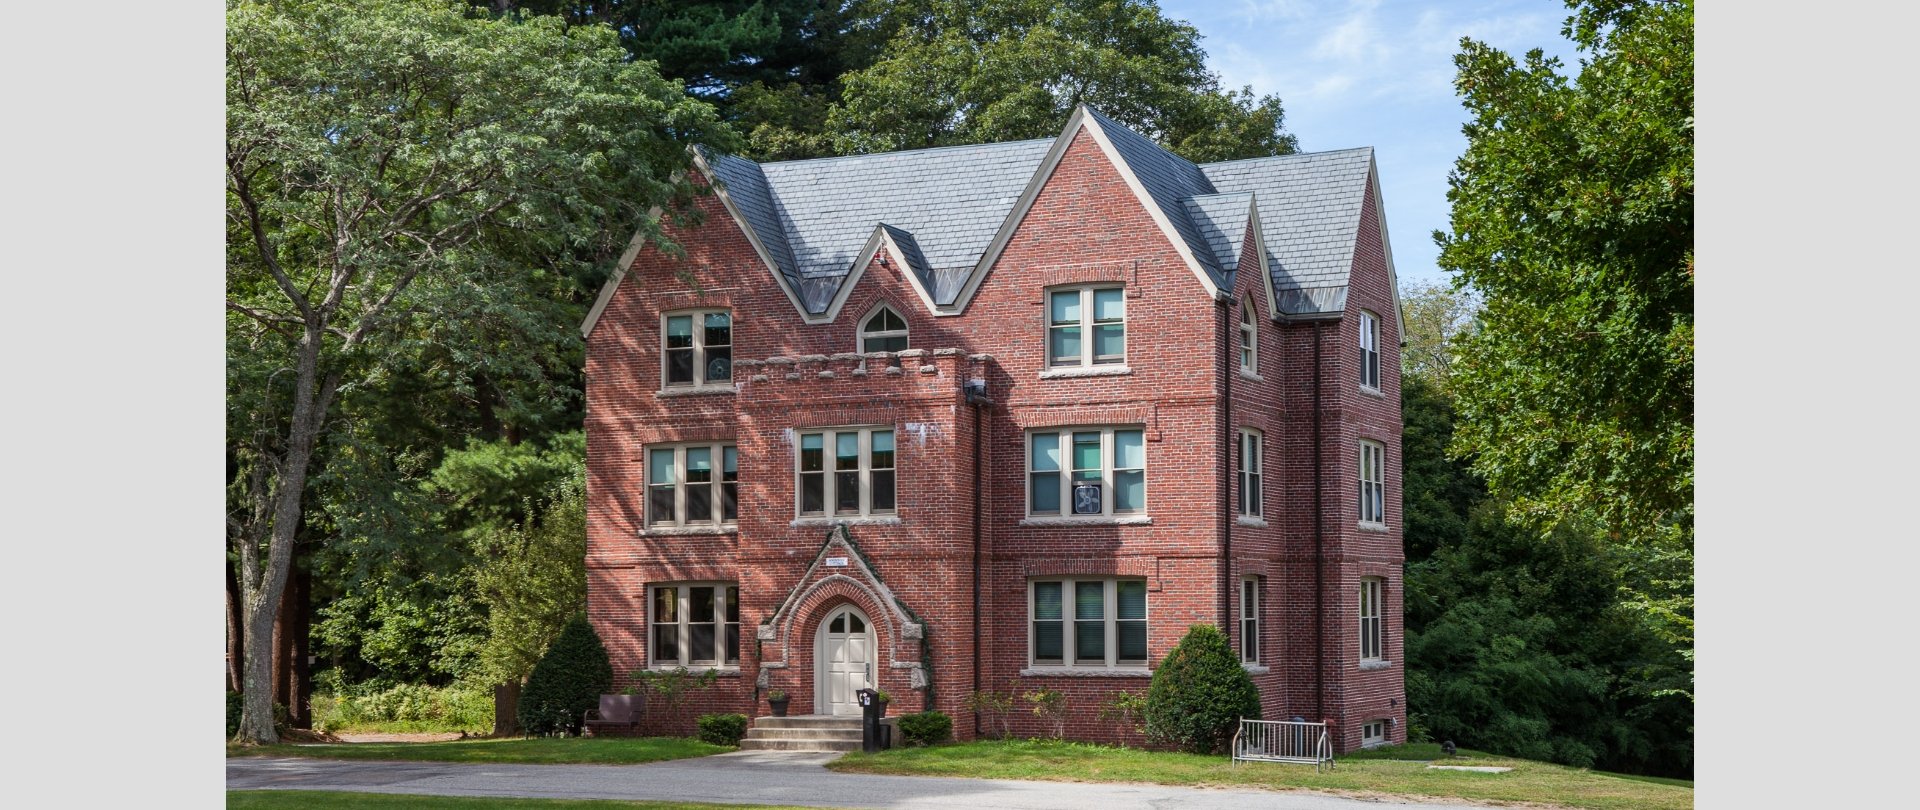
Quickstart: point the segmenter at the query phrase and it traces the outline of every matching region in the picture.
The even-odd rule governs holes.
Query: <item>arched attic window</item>
[[[1240,320],[1241,343],[1240,354],[1240,365],[1242,370],[1249,374],[1258,374],[1258,352],[1257,315],[1252,296],[1244,298]]]
[[[883,305],[861,322],[859,333],[861,352],[898,352],[908,348],[908,328],[904,318],[889,306]]]

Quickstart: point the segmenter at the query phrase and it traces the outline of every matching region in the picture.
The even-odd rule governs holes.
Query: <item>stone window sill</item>
[[[1245,671],[1251,675],[1260,675],[1267,674],[1271,671],[1270,667],[1255,663],[1243,662],[1242,666]]]
[[[717,536],[738,534],[738,526],[725,525],[727,526],[686,526],[682,527],[668,526],[650,527],[639,531],[639,537],[695,536]]]
[[[1360,662],[1359,667],[1360,671],[1372,671],[1388,669],[1392,666],[1392,662],[1387,660],[1382,659],[1380,660],[1364,660]]]
[[[1362,521],[1357,524],[1360,531],[1379,533],[1386,533],[1390,531],[1389,527],[1383,523],[1379,523]]]
[[[1250,371],[1244,368],[1239,368],[1239,377],[1244,380],[1258,383],[1262,383],[1266,382],[1266,378],[1259,374],[1258,372]]]
[[[1270,524],[1260,516],[1239,515],[1236,520],[1236,525],[1246,527],[1266,528]]]
[[[898,515],[860,516],[811,516],[798,518],[790,522],[790,527],[806,527],[829,526],[840,523],[855,526],[893,526],[902,524],[902,520]]]
[[[1359,390],[1362,394],[1382,399],[1386,398],[1384,392],[1379,389],[1364,385],[1359,385]]]
[[[1049,677],[1053,676],[1078,677],[1150,678],[1152,674],[1150,669],[1143,667],[1065,667],[1045,666],[1022,669],[1018,674],[1022,677]]]
[[[684,667],[687,673],[694,675],[701,675],[711,671],[718,677],[740,677],[742,673],[738,665],[720,667],[714,666],[692,666]],[[648,671],[654,672],[669,673],[684,668],[677,665],[668,665],[656,663],[648,667]]]
[[[656,396],[663,397],[698,396],[719,395],[735,395],[738,391],[737,386],[730,384],[725,385],[711,385],[664,388],[656,392]]]
[[[1121,516],[1046,517],[1029,517],[1020,521],[1019,525],[1044,527],[1048,526],[1061,527],[1088,526],[1119,526],[1152,525],[1151,517],[1143,515]]]
[[[1039,379],[1052,379],[1116,376],[1131,375],[1131,367],[1124,365],[1097,365],[1095,366],[1075,366],[1045,369],[1039,373]]]

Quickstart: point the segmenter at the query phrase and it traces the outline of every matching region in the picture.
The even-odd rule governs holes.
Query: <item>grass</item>
[[[1598,810],[1688,810],[1694,805],[1691,782],[1621,776],[1464,750],[1450,764],[1502,766],[1515,770],[1498,774],[1428,769],[1424,760],[1442,757],[1436,746],[1394,746],[1338,758],[1336,769],[1317,772],[1310,766],[1249,762],[1232,767],[1225,757],[1149,751],[1058,741],[1029,740],[980,742],[921,748],[897,749],[870,755],[854,752],[828,764],[827,768],[842,772],[1088,782],[1139,782],[1169,785],[1313,790],[1352,795],[1416,797],[1526,803]]]
[[[453,797],[299,790],[295,791],[228,791],[226,806],[231,810],[506,810],[510,808],[531,808],[535,810],[722,810],[728,808],[754,807],[760,810],[797,810],[797,808],[769,808],[759,805],[737,805],[644,801],[469,797]]]
[[[440,742],[353,743],[247,746],[228,743],[227,756],[283,756],[342,759],[491,763],[552,764],[634,764],[703,756],[731,751],[732,747],[713,745],[690,738],[666,737],[636,738],[587,738],[556,738],[463,740]]]

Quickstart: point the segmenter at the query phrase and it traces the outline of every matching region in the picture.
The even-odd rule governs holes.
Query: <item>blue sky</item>
[[[1279,95],[1286,109],[1286,129],[1298,137],[1302,152],[1369,146],[1376,148],[1395,265],[1402,283],[1443,280],[1430,232],[1447,227],[1446,176],[1466,144],[1460,129],[1467,116],[1452,88],[1454,54],[1463,35],[1483,41],[1517,56],[1537,47],[1561,58],[1568,72],[1578,69],[1575,49],[1559,32],[1568,10],[1557,0],[1495,0],[1451,2],[1394,2],[1387,0],[1159,0],[1165,16],[1190,22],[1201,33],[1209,64],[1229,87],[1251,86],[1258,95]]]

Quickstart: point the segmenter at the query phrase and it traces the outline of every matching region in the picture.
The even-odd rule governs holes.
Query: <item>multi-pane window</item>
[[[657,586],[653,588],[650,609],[651,645],[650,659],[653,667],[734,667],[739,665],[739,588],[733,583],[699,583]]]
[[[890,307],[883,306],[871,315],[860,325],[860,352],[898,352],[908,349],[908,328],[904,319]]]
[[[1263,443],[1262,435],[1258,430],[1244,429],[1240,432],[1239,476],[1240,514],[1255,517],[1262,515]]]
[[[1240,333],[1241,337],[1240,360],[1241,369],[1250,374],[1257,374],[1258,370],[1256,312],[1252,297],[1243,300],[1240,318]]]
[[[663,341],[664,383],[668,386],[697,386],[731,382],[732,331],[730,313],[721,310],[669,314],[664,316]]]
[[[1240,606],[1241,654],[1242,661],[1248,663],[1257,663],[1259,659],[1259,615],[1259,579],[1255,577],[1244,577],[1241,582]]]
[[[1373,720],[1362,723],[1362,747],[1372,747],[1386,744],[1385,720]]]
[[[857,516],[894,513],[895,509],[895,481],[896,469],[894,433],[891,429],[845,428],[801,433],[797,472],[800,516],[825,515]]]
[[[1382,580],[1378,578],[1364,578],[1360,581],[1359,626],[1360,655],[1363,660],[1379,660],[1383,657]]]
[[[1145,455],[1142,430],[1135,428],[1090,428],[1055,432],[1037,432],[1029,435],[1028,513],[1035,516],[1107,516],[1145,513]]]
[[[1361,440],[1359,444],[1358,506],[1360,522],[1368,523],[1384,523],[1384,446],[1376,442]]]
[[[1367,388],[1378,390],[1380,386],[1380,334],[1378,317],[1372,313],[1362,310],[1359,319],[1359,336],[1361,385]]]
[[[1103,667],[1145,667],[1147,662],[1146,581],[1133,579],[1056,579],[1030,582],[1031,659],[1034,666]]]
[[[1120,364],[1125,362],[1125,308],[1123,290],[1117,287],[1105,288],[1056,289],[1048,293],[1048,367],[1060,367]]]
[[[666,527],[731,523],[737,519],[738,485],[738,452],[734,445],[703,444],[650,447],[648,451],[646,525]]]

